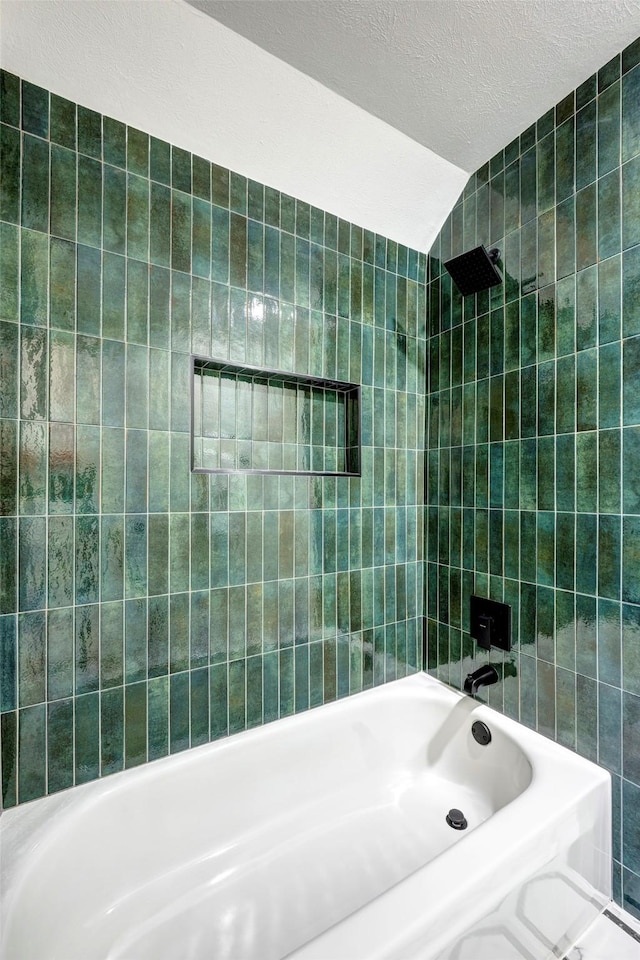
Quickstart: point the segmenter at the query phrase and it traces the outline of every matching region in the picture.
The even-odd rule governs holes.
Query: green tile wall
[[[483,658],[469,636],[469,595],[474,592],[508,602],[513,608],[514,647],[511,655],[490,654],[503,670],[503,681],[486,692],[489,704],[608,768],[613,779],[615,897],[640,917],[640,389],[640,41],[636,41],[473,174],[433,247],[430,258],[428,367],[429,381],[426,487],[426,595],[429,671],[456,686]],[[480,243],[501,248],[504,284],[461,300],[442,262]]]
[[[408,249],[3,72],[0,84],[0,724],[3,804],[7,807],[335,699],[419,669],[421,644],[426,315],[426,255]],[[362,384],[362,478],[190,474],[190,354]]]

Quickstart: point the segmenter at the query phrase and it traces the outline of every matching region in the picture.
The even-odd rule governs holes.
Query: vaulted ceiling
[[[473,171],[640,34],[640,0],[353,0],[187,0],[192,5],[461,168]]]

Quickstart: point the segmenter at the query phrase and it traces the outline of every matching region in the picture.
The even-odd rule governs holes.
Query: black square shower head
[[[445,268],[451,276],[462,295],[467,296],[501,283],[503,278],[495,265],[501,252],[496,248],[487,251],[483,244],[473,249],[444,263]]]

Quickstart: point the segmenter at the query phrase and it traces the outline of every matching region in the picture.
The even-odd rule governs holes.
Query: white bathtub
[[[406,958],[461,960],[535,960],[562,955],[610,899],[610,792],[608,775],[594,765],[422,673],[252,731],[6,811],[0,819],[1,955],[2,960],[331,960]],[[479,718],[491,729],[492,741],[485,747],[473,740],[470,726]],[[468,822],[467,830],[453,830],[444,819],[450,808],[462,809]]]

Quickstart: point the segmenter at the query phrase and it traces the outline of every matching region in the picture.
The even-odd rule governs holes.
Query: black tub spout
[[[496,668],[491,664],[485,664],[466,676],[464,684],[464,692],[469,695],[474,696],[480,687],[487,686],[497,683],[500,679]]]

